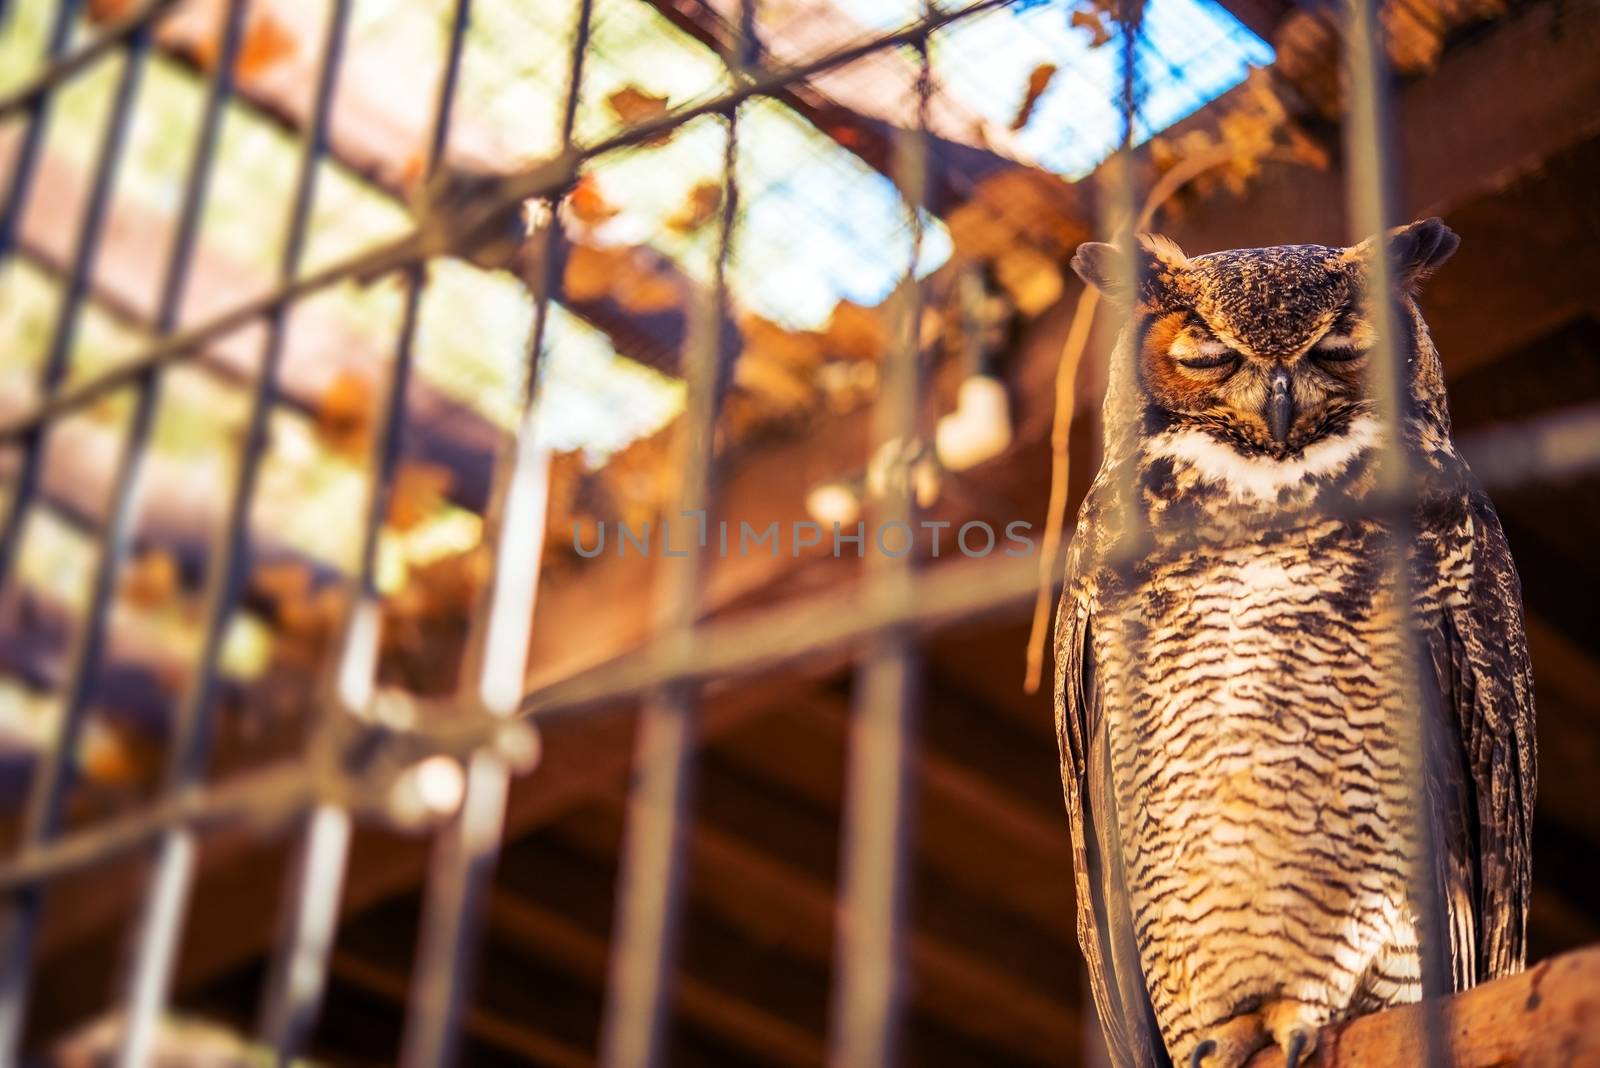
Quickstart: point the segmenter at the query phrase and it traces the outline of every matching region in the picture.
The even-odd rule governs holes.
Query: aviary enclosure
[[[1600,942],[1600,810],[1591,781],[1600,762],[1600,295],[1589,260],[1600,243],[1600,6],[1592,0],[947,0],[0,0],[0,746],[5,852],[0,867],[0,1064],[811,1065],[1071,1065],[1107,1063],[1078,943],[1073,865],[1051,708],[1049,630],[1072,518],[1097,466],[1108,350],[1125,309],[1096,299],[1067,267],[1081,243],[1159,229],[1191,252],[1297,242],[1346,245],[1413,217],[1443,215],[1463,244],[1421,296],[1448,378],[1457,442],[1496,502],[1521,574],[1540,716],[1529,972],[1455,998],[1358,1020],[1319,1041],[1312,1064],[1600,1064],[1593,1028]],[[1404,359],[1390,338],[1373,349],[1380,368]]]

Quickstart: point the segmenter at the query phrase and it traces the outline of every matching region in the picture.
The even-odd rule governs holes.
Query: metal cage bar
[[[606,1068],[652,1068],[665,1062],[666,1033],[681,920],[685,862],[683,842],[691,815],[700,698],[692,681],[668,682],[644,695],[635,732],[634,780],[630,788],[617,882],[614,933],[601,1035],[600,1062]],[[688,403],[676,434],[681,477],[676,518],[698,518],[699,545],[704,548],[714,506],[715,436],[730,353],[725,351],[723,323],[727,310],[727,266],[737,212],[738,102],[726,109],[719,212],[711,287],[699,297],[682,359]],[[668,575],[659,581],[657,619],[662,639],[695,655],[694,624],[700,612],[702,568],[692,548],[673,561]],[[750,0],[741,0],[724,65],[736,88],[746,82],[746,58],[752,15]],[[663,524],[662,539],[670,539],[670,526]]]
[[[829,1061],[840,1068],[868,1068],[899,1063],[900,1025],[906,986],[905,937],[915,819],[911,783],[917,719],[919,672],[914,636],[905,628],[884,630],[867,641],[855,670],[847,755],[842,841],[840,901]],[[880,393],[873,410],[874,458],[887,472],[875,512],[880,540],[890,526],[906,531],[907,551],[895,554],[883,546],[866,560],[873,576],[892,590],[906,590],[915,581],[909,544],[916,507],[909,463],[917,436],[922,380],[922,299],[918,272],[924,244],[923,210],[928,178],[928,125],[932,75],[928,36],[910,42],[917,56],[913,128],[896,130],[893,176],[906,209],[910,241],[905,274],[897,292],[896,335],[886,359]],[[924,7],[925,22],[934,7]]]
[[[55,394],[65,377],[77,335],[90,278],[98,254],[111,195],[116,180],[149,43],[148,26],[138,28],[127,41],[111,106],[104,124],[91,186],[86,200],[51,339],[38,374],[38,390],[43,397]],[[7,514],[0,530],[0,587],[4,586],[18,555],[42,467],[49,427],[40,425],[24,439],[22,464],[13,484]],[[42,114],[27,127],[24,152],[19,159],[5,223],[0,228],[0,255],[13,240],[30,193],[46,126]]]
[[[147,26],[131,36],[123,53],[114,98],[103,125],[94,168],[56,318],[38,376],[38,389],[43,396],[54,395],[65,378],[123,150],[149,41]],[[87,673],[81,670],[70,682],[72,689],[59,716],[52,745],[33,773],[22,831],[22,841],[30,845],[49,841],[60,833],[73,758],[82,724]],[[28,887],[6,904],[0,927],[4,934],[0,960],[0,1060],[19,1047],[26,1006],[26,978],[43,904],[43,887]],[[42,468],[50,427],[42,425],[23,435],[21,464],[11,489],[7,513],[0,531],[0,590],[16,565]],[[0,225],[0,255],[13,240],[31,190],[46,127],[45,98],[34,101],[11,186],[4,223]],[[50,50],[60,52],[71,11],[64,6],[51,30]]]
[[[1388,683],[1409,715],[1401,727],[1402,767],[1412,788],[1418,838],[1409,856],[1411,906],[1417,918],[1421,990],[1426,1012],[1425,1045],[1428,1068],[1449,1065],[1448,1040],[1437,998],[1452,991],[1443,899],[1438,879],[1429,782],[1432,721],[1423,686],[1425,665],[1431,664],[1416,620],[1409,554],[1415,539],[1415,482],[1407,429],[1410,360],[1402,353],[1402,321],[1397,302],[1397,268],[1387,234],[1396,221],[1394,183],[1396,164],[1388,86],[1389,70],[1385,34],[1375,0],[1345,0],[1342,56],[1347,72],[1349,103],[1344,124],[1347,211],[1352,243],[1372,242],[1367,265],[1366,311],[1376,336],[1371,355],[1383,453],[1375,474],[1383,501],[1385,580],[1394,601],[1394,622],[1400,653]]]
[[[549,459],[538,426],[540,360],[555,283],[556,199],[546,197],[547,219],[526,364],[523,410],[508,454],[498,458],[493,496],[482,542],[496,547],[489,583],[472,622],[457,701],[461,707],[492,717],[505,716],[515,704],[505,691],[519,689],[534,612],[548,498]],[[504,755],[487,746],[468,757],[462,802],[432,854],[401,1063],[414,1068],[453,1063],[458,1019],[470,983],[485,889],[498,855],[510,774]],[[569,57],[561,126],[563,152],[571,147],[582,83],[584,58],[592,20],[592,0],[580,0]],[[524,537],[529,541],[513,545],[510,539]]]
[[[225,517],[207,562],[204,620],[199,654],[178,715],[164,788],[176,795],[191,790],[203,775],[208,755],[222,645],[244,580],[248,557],[248,523],[277,394],[277,376],[285,345],[287,306],[279,306],[267,316],[267,331]],[[130,1068],[146,1063],[176,960],[199,844],[193,835],[175,826],[162,837],[141,921],[137,926],[126,995],[127,1023],[118,1064]],[[304,145],[279,268],[279,281],[292,280],[299,273],[309,233],[319,167],[322,161],[348,15],[348,0],[333,0],[315,92],[312,125]]]

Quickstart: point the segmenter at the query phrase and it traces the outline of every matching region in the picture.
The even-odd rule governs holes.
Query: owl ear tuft
[[[1390,234],[1391,255],[1401,278],[1406,284],[1415,284],[1425,279],[1446,262],[1459,246],[1460,237],[1438,217],[1430,217],[1393,230]]]
[[[1071,262],[1073,269],[1085,283],[1114,298],[1124,296],[1129,283],[1135,284],[1141,296],[1147,297],[1177,270],[1187,265],[1187,256],[1175,242],[1163,235],[1139,234],[1136,239],[1135,272],[1130,272],[1123,250],[1114,244],[1102,242],[1081,243]]]
[[[1447,261],[1459,246],[1460,237],[1438,217],[1431,217],[1389,230],[1387,239],[1398,288],[1413,289]],[[1364,259],[1370,256],[1374,243],[1369,238],[1350,250],[1356,257]]]

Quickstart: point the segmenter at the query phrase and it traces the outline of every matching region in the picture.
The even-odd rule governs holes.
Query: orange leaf
[[[624,268],[627,254],[625,249],[599,248],[575,242],[569,251],[563,278],[563,287],[569,300],[589,301],[602,299],[610,292],[614,276]]]
[[[348,455],[359,455],[368,437],[375,401],[373,384],[367,377],[347,368],[339,372],[320,397],[317,404],[317,428],[319,435],[333,448]]]
[[[659,97],[631,85],[613,92],[606,101],[622,122],[630,125],[658,117],[667,111],[668,98],[663,96]]]
[[[614,294],[619,303],[628,310],[641,315],[645,315],[671,310],[679,306],[682,295],[678,286],[673,280],[644,267],[635,266],[615,279]]]
[[[251,587],[261,595],[276,603],[305,598],[311,589],[313,577],[309,565],[292,561],[264,564],[255,571],[251,581]]]
[[[880,312],[849,301],[840,301],[834,308],[824,334],[825,345],[829,353],[838,358],[857,361],[872,361],[881,358],[889,343],[889,332]]]
[[[578,181],[569,195],[568,202],[573,214],[581,221],[591,226],[597,226],[616,216],[620,209],[607,200],[601,191],[597,181],[592,174],[584,174]]]
[[[127,727],[97,718],[90,721],[80,743],[79,758],[84,775],[91,781],[104,786],[133,786],[145,780],[149,769],[145,750]]]
[[[1111,34],[1098,9],[1077,9],[1072,13],[1069,23],[1072,27],[1089,29],[1091,33],[1090,48],[1101,47],[1111,39]]]
[[[1030,75],[1023,100],[1011,124],[1011,130],[1021,130],[1027,125],[1039,100],[1048,88],[1058,71],[1057,65],[1045,63],[1034,68]]]
[[[668,98],[664,96],[655,96],[633,85],[629,85],[609,95],[606,102],[624,126],[633,126],[660,117],[668,112]],[[645,143],[653,145],[664,144],[671,136],[673,131],[669,130]]]
[[[409,531],[433,515],[444,504],[444,496],[453,482],[453,473],[447,468],[430,463],[406,462],[399,467],[390,496],[387,519],[390,525],[401,531]]]
[[[130,13],[134,6],[134,0],[89,0],[86,11],[89,21],[96,23],[104,23],[118,19]]]
[[[143,553],[129,565],[122,579],[121,592],[123,598],[140,608],[153,609],[171,601],[180,589],[179,565],[170,553],[158,550]]]
[[[722,190],[719,183],[707,181],[696,184],[690,191],[683,206],[672,216],[666,220],[666,226],[680,233],[691,233],[699,229],[714,217],[722,203]]]
[[[256,77],[285,59],[295,55],[298,49],[298,42],[292,32],[268,13],[262,12],[251,19],[239,52],[235,69],[241,80]]]

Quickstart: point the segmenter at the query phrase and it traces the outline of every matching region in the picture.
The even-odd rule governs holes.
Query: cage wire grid
[[[528,693],[522,692],[539,575],[551,452],[540,431],[538,366],[560,290],[560,225],[537,228],[531,323],[515,432],[496,460],[482,534],[492,564],[471,622],[452,714],[384,731],[391,756],[369,767],[348,760],[351,732],[371,730],[379,631],[378,535],[393,488],[429,260],[474,253],[517,227],[527,201],[550,220],[587,165],[708,118],[720,124],[723,143],[709,282],[695,291],[681,364],[688,400],[678,435],[681,513],[715,515],[717,474],[712,441],[728,382],[729,257],[737,220],[740,106],[877,54],[906,53],[915,64],[914,122],[895,130],[892,176],[903,205],[909,255],[893,295],[897,327],[874,408],[873,437],[879,446],[913,438],[922,388],[917,327],[929,160],[930,37],[1016,0],[924,7],[917,20],[782,66],[759,54],[749,0],[741,0],[722,49],[726,88],[589,141],[577,137],[579,102],[596,3],[575,3],[555,154],[493,178],[461,174],[445,164],[471,0],[455,0],[427,144],[423,203],[405,232],[307,271],[303,260],[350,14],[350,0],[332,0],[275,287],[186,327],[176,314],[193,256],[248,4],[231,0],[206,88],[171,250],[163,266],[154,342],[114,368],[68,383],[67,370],[142,63],[171,0],[150,0],[76,46],[69,43],[79,4],[62,0],[50,27],[47,66],[0,101],[0,117],[21,116],[22,129],[0,218],[0,256],[13,250],[55,91],[99,62],[120,62],[117,102],[105,120],[63,299],[32,403],[0,418],[0,442],[22,454],[0,535],[0,585],[13,580],[25,521],[36,501],[43,448],[57,421],[118,392],[134,394],[109,516],[99,531],[89,602],[70,660],[63,712],[34,775],[21,845],[0,867],[0,1064],[19,1063],[35,934],[49,883],[119,856],[142,853],[155,860],[126,969],[120,1066],[145,1065],[169,992],[201,836],[238,825],[291,837],[296,844],[259,1029],[282,1061],[305,1049],[323,993],[354,822],[380,819],[397,773],[433,756],[464,764],[464,793],[434,842],[400,1062],[413,1068],[450,1063],[469,982],[485,885],[497,858],[508,785],[532,725],[641,698],[600,1047],[600,1062],[615,1068],[664,1064],[684,861],[683,834],[692,809],[698,692],[703,683],[758,674],[826,649],[852,649],[857,662],[849,743],[836,980],[830,1027],[831,1063],[869,1068],[893,1063],[904,982],[910,751],[916,739],[918,633],[1029,600],[1039,579],[1033,560],[996,560],[915,571],[909,558],[878,556],[857,584],[721,620],[700,620],[701,571],[692,553],[663,580],[654,634],[634,653]],[[224,630],[241,592],[249,530],[289,308],[338,284],[400,277],[402,313],[371,444],[358,564],[304,760],[209,784],[203,778]],[[161,797],[137,812],[64,833],[64,803],[119,573],[130,551],[135,493],[166,371],[214,341],[256,322],[268,327],[222,525],[209,555],[201,649],[173,733]],[[1343,13],[1351,106],[1346,124],[1347,192],[1355,240],[1393,224],[1385,71],[1373,0],[1348,0]],[[1600,414],[1582,411],[1502,429],[1464,446],[1489,489],[1595,465]],[[1120,155],[1130,157],[1141,134],[1140,5],[1120,8]],[[1389,321],[1374,351],[1386,440],[1398,441],[1400,365]],[[1402,450],[1390,449],[1378,503],[1401,532],[1412,479]],[[1101,231],[1128,239],[1134,222],[1136,168],[1102,200]],[[893,480],[872,507],[879,522],[909,521],[916,509],[906,480]],[[1418,907],[1436,933],[1438,908],[1419,876]],[[1400,533],[1391,538],[1391,580],[1404,592]],[[1415,686],[1415,649],[1393,683],[1407,693]],[[1436,957],[1426,957],[1428,990],[1447,988]]]

